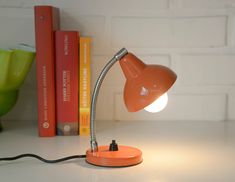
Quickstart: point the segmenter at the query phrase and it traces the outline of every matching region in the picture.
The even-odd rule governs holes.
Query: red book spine
[[[76,31],[56,31],[55,35],[56,43],[56,102],[57,134],[60,135],[78,135],[78,125],[79,111],[78,104],[79,106],[78,99],[78,92],[79,86],[78,88],[79,78],[78,73],[79,39],[79,33]]]
[[[49,6],[34,6],[35,20],[35,34],[36,56],[36,65],[37,85],[38,107],[38,126],[39,136],[44,137],[48,137],[55,136],[55,84],[54,65],[55,59],[54,61],[55,56],[54,47],[54,31],[59,29],[59,9]]]

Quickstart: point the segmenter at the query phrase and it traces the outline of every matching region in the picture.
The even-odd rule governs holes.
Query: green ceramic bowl
[[[18,97],[18,94],[20,87],[23,83],[26,76],[29,71],[35,56],[35,54],[36,53],[27,51],[15,49],[16,50],[0,50],[0,117],[4,115],[12,109],[16,102]]]

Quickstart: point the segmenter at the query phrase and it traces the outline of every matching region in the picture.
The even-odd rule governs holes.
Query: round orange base
[[[91,149],[87,150],[86,155],[86,161],[91,164],[99,166],[114,167],[124,167],[129,166],[136,165],[142,162],[142,153],[139,149],[127,146],[118,146],[119,151],[109,151],[109,146],[99,146],[97,152],[91,152]]]

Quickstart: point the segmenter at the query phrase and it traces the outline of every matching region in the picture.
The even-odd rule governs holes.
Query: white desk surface
[[[131,145],[140,148],[143,152],[144,161],[140,165],[124,168],[111,168],[97,167],[86,163],[84,158],[56,164],[46,164],[31,158],[26,158],[11,162],[0,162],[0,182],[7,182],[75,182],[129,182],[133,181],[148,182],[235,182],[235,122],[176,122],[158,122],[130,122],[107,123],[96,121],[97,129],[97,138],[100,145],[105,145],[110,143],[112,139],[116,139],[119,144],[126,145]],[[76,154],[85,154],[86,149],[89,148],[89,137],[82,137],[78,136],[68,137],[38,138],[37,133],[36,124],[34,125],[29,122],[24,124],[16,122],[4,122],[5,131],[0,134],[0,157],[12,156],[24,153],[35,153],[49,159],[53,159]]]

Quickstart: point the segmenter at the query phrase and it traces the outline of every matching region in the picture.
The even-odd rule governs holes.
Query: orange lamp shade
[[[124,101],[127,108],[129,112],[135,112],[140,110],[144,108],[150,104],[166,92],[173,85],[176,80],[177,76],[173,71],[168,68],[164,66],[158,65],[148,65],[144,63],[138,58],[129,52],[128,54],[123,57],[119,62],[122,69],[126,78],[126,81],[124,91]]]

